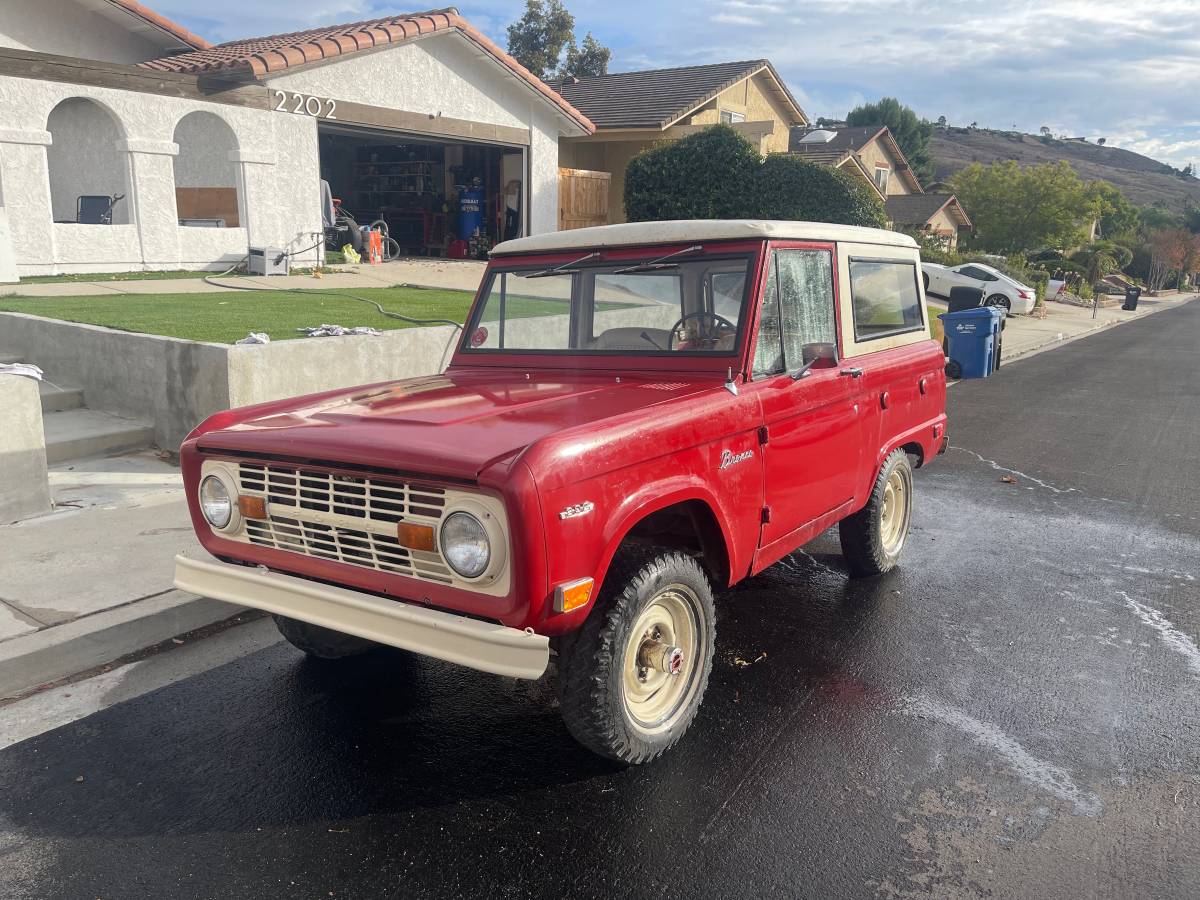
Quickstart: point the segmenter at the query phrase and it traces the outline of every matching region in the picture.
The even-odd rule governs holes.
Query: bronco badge
[[[735,454],[729,450],[724,450],[721,456],[721,460],[718,467],[720,471],[733,465],[747,460],[753,457],[754,453],[750,450]]]

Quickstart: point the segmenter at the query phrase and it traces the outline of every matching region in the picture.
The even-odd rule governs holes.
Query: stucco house
[[[808,124],[808,118],[768,59],[622,73],[550,81],[549,85],[597,126],[591,135],[565,136],[560,143],[560,164],[566,168],[609,174],[607,223],[625,222],[623,197],[625,168],[632,157],[656,142],[680,138],[721,122],[733,126],[763,153],[787,151],[791,128]]]
[[[842,169],[862,178],[884,202],[885,213],[892,224],[901,228],[922,231],[940,238],[950,250],[956,248],[960,230],[972,228],[971,221],[955,196],[948,193],[926,194],[892,133],[886,126],[852,126],[834,127],[826,124],[822,127],[792,129],[788,151],[813,162]]]
[[[0,281],[33,274],[224,267],[244,258],[252,246],[281,248],[296,266],[317,263],[323,227],[322,178],[363,223],[382,217],[406,251],[439,252],[455,234],[455,203],[463,190],[477,190],[478,233],[485,242],[557,228],[559,139],[591,135],[593,124],[558,93],[551,90],[452,9],[382,18],[214,46],[132,0],[6,0],[0,7]]]

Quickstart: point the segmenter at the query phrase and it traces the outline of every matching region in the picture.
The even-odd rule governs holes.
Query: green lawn
[[[342,297],[317,292],[247,291],[195,294],[168,294],[38,297],[0,296],[0,311],[11,311],[138,332],[220,343],[232,343],[254,331],[265,332],[274,340],[292,339],[302,336],[295,329],[327,323],[349,327],[368,326],[383,330],[411,327],[408,323],[381,315],[372,305],[344,297],[352,293],[378,302],[383,308],[419,319],[447,319],[462,323],[468,312],[473,297],[469,292],[396,287],[383,289],[331,290]],[[541,309],[526,314],[544,313],[545,304],[539,304]]]
[[[298,328],[329,323],[347,327],[368,326],[383,330],[418,326],[382,315],[371,305],[349,297],[354,295],[376,301],[385,309],[418,319],[443,319],[463,323],[474,297],[471,292],[407,287],[320,290],[316,291],[253,290],[195,294],[166,294],[45,297],[0,296],[0,311],[17,312],[129,331],[219,343],[232,343],[252,332],[266,332],[274,341],[301,337]],[[566,301],[509,297],[506,310],[510,318],[560,314],[568,312]],[[627,304],[608,302],[596,304],[599,309],[619,309]]]
[[[201,278],[214,272],[186,270],[174,270],[172,271],[154,271],[115,273],[98,273],[40,276],[26,276],[19,280],[23,284],[88,282],[156,280]]]

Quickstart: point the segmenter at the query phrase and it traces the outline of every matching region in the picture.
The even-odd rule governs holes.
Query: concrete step
[[[144,423],[85,408],[46,413],[43,418],[48,463],[53,464],[89,456],[98,456],[153,446],[154,428]]]
[[[43,413],[72,410],[80,408],[83,404],[83,391],[78,388],[61,387],[42,381],[39,385]]]

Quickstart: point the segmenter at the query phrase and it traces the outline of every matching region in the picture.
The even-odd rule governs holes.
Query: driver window
[[[754,376],[776,374],[798,368],[802,365],[802,347],[808,343],[822,342],[837,343],[833,294],[831,253],[825,250],[778,250],[773,255],[764,294],[753,372]]]

